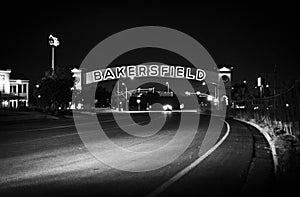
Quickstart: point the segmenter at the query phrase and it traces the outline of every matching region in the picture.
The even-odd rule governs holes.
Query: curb
[[[268,142],[270,146],[273,160],[274,166],[274,171],[276,175],[278,171],[278,157],[276,152],[276,148],[274,143],[268,133],[261,127],[255,123],[248,121],[243,120],[241,119],[235,118],[233,119],[250,125],[254,127],[262,133],[265,138]]]

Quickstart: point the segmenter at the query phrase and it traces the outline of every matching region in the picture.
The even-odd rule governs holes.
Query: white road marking
[[[203,155],[197,159],[192,163],[188,166],[182,170],[158,187],[153,191],[149,194],[148,193],[147,197],[152,197],[156,196],[164,191],[170,186],[181,178],[189,172],[198,165],[206,158],[218,148],[225,140],[228,136],[230,131],[230,124],[229,126],[228,122],[224,121],[224,122],[227,126],[227,130],[225,134],[219,142],[217,143]]]

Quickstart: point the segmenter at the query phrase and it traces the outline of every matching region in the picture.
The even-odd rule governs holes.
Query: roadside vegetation
[[[288,179],[293,179],[300,174],[300,155],[299,124],[294,124],[277,120],[272,120],[268,115],[264,115],[257,113],[242,111],[238,111],[234,116],[235,118],[243,120],[247,122],[251,122],[257,125],[262,128],[265,133],[270,137],[270,142],[274,144],[278,160],[278,164],[277,177],[282,181]]]

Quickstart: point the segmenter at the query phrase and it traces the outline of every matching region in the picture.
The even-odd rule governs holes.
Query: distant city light
[[[269,85],[267,83],[266,87],[269,88]]]
[[[207,84],[204,82],[202,82],[202,85],[205,86]]]
[[[207,98],[208,101],[212,101],[214,97],[212,95],[208,95]]]
[[[163,109],[166,110],[172,110],[172,106],[168,104],[167,104],[163,106]]]
[[[184,108],[184,104],[180,104],[180,109],[183,109]]]
[[[186,95],[190,95],[190,92],[186,91],[185,92]]]
[[[290,104],[286,103],[286,107],[289,107],[289,105]]]
[[[244,79],[243,83],[247,83],[246,79],[245,81]]]

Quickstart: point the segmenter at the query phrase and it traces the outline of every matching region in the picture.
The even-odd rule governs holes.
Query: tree
[[[110,92],[107,91],[106,88],[102,87],[103,86],[98,85],[96,91],[95,97],[97,101],[96,103],[96,107],[109,107],[109,103],[110,103],[111,96]]]
[[[247,101],[249,101],[251,99],[251,95],[249,91],[248,87],[246,83],[239,83],[241,84],[236,84],[233,86],[232,95],[232,99],[236,104],[241,105],[245,105]]]
[[[58,67],[58,68],[55,75],[47,75],[40,80],[38,88],[34,94],[37,98],[39,102],[40,106],[47,110],[52,111],[57,113],[57,112],[59,108],[64,109],[65,109],[70,106],[69,105],[72,99],[72,89],[71,89],[74,85],[74,77],[72,77],[71,69],[69,68],[64,68]]]

